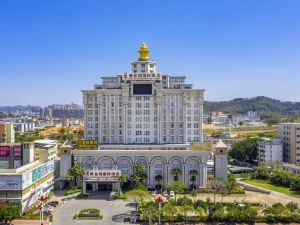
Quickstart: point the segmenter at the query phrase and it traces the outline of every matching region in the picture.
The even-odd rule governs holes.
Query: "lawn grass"
[[[80,193],[81,191],[81,189],[76,189],[70,188],[72,189],[68,189],[64,194],[66,196],[76,193]]]
[[[268,180],[254,179],[250,179],[252,180],[243,180],[246,182],[253,185],[261,187],[266,189],[275,191],[297,197],[300,197],[300,192],[293,191],[291,188],[289,188],[281,186],[276,186],[272,184],[270,184]]]

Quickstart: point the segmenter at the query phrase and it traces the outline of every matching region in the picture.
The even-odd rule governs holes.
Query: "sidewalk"
[[[11,222],[13,223],[11,224],[16,225],[40,225],[40,221],[38,220],[15,220]],[[44,225],[49,225],[49,224],[48,222],[44,222]]]

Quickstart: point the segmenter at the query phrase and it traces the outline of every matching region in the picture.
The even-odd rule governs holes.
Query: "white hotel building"
[[[191,84],[185,84],[185,76],[173,76],[158,72],[156,68],[156,62],[148,59],[149,48],[143,43],[138,51],[140,56],[138,60],[131,63],[131,71],[120,75],[109,77],[102,77],[102,85],[95,85],[94,90],[82,90],[83,96],[85,132],[85,140],[97,140],[99,144],[99,150],[74,150],[73,154],[76,160],[88,170],[118,169],[123,175],[130,176],[134,171],[135,163],[144,163],[147,169],[148,178],[147,185],[152,187],[155,183],[154,179],[155,175],[163,175],[162,184],[166,184],[172,178],[170,170],[175,167],[180,167],[183,171],[180,179],[190,185],[189,170],[194,169],[198,170],[196,185],[205,187],[207,170],[206,162],[211,153],[210,149],[207,151],[191,150],[190,142],[203,142],[203,131],[202,127],[203,117],[204,89],[193,89]],[[87,176],[85,181],[92,184],[92,189],[97,191],[101,178],[92,179]]]

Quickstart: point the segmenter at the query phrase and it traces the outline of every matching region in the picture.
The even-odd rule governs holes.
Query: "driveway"
[[[120,200],[108,201],[106,199],[110,194],[110,192],[98,192],[90,194],[88,199],[72,199],[67,201],[59,208],[54,212],[54,218],[53,225],[86,225],[97,225],[101,224],[106,225],[118,225],[123,224],[123,216],[130,210],[135,209],[128,205],[127,201]],[[105,217],[101,220],[73,220],[73,216],[79,213],[80,210],[86,208],[97,208],[101,210],[101,214]]]

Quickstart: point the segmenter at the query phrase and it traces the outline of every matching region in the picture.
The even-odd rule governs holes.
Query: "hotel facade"
[[[179,179],[188,185],[192,182],[189,176],[189,170],[197,170],[196,186],[206,186],[207,170],[206,164],[212,149],[202,150],[195,150],[191,143],[201,143],[203,139],[203,113],[204,89],[193,89],[192,84],[185,84],[185,76],[173,76],[158,72],[156,68],[156,62],[149,59],[149,50],[146,44],[142,44],[139,50],[139,59],[131,63],[131,72],[127,72],[121,75],[102,77],[102,85],[95,85],[94,90],[83,90],[84,118],[84,132],[86,140],[96,140],[99,144],[98,150],[73,150],[73,154],[77,162],[85,167],[87,173],[84,179],[85,183],[89,183],[89,188],[96,191],[104,180],[111,180],[112,188],[117,188],[117,179],[101,178],[103,170],[114,170],[113,174],[120,174],[130,177],[134,172],[136,163],[143,163],[147,169],[147,177],[146,185],[152,188],[155,184],[155,175],[163,175],[162,185],[173,179],[170,171],[174,168],[179,168],[183,171]]]

